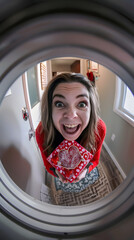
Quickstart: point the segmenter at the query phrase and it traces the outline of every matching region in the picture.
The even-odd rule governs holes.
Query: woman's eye
[[[58,108],[60,108],[64,107],[64,104],[61,102],[55,102],[55,106]]]
[[[84,102],[81,102],[77,105],[81,108],[84,108],[88,105]]]

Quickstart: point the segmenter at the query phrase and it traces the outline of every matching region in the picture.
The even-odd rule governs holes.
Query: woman
[[[72,141],[74,140],[81,144],[85,148],[93,154],[93,157],[90,163],[76,179],[75,183],[80,181],[84,179],[98,164],[102,145],[106,132],[106,127],[104,122],[100,119],[98,114],[99,106],[97,93],[96,88],[92,86],[87,78],[80,74],[71,73],[67,73],[58,75],[50,81],[44,93],[42,98],[41,111],[41,121],[39,125],[36,130],[36,139],[41,152],[45,167],[48,172],[54,176],[59,178],[61,184],[69,184],[65,178],[61,174],[55,170],[51,164],[47,162],[46,157],[48,157],[50,154],[64,139]],[[74,183],[74,182],[70,184],[72,188]]]

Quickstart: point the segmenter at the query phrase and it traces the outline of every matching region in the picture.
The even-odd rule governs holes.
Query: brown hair
[[[99,106],[98,95],[95,87],[92,86],[90,82],[87,78],[80,74],[72,73],[63,73],[65,74],[60,74],[53,78],[48,84],[43,94],[41,106],[41,115],[42,129],[44,132],[44,147],[47,152],[48,155],[58,146],[63,139],[63,138],[59,132],[58,132],[54,126],[52,118],[52,99],[53,93],[58,84],[63,83],[67,83],[78,82],[82,84],[88,89],[89,93],[90,100],[91,110],[90,120],[88,125],[77,140],[83,147],[87,147],[91,149],[95,149],[95,131],[97,134],[97,128],[98,116]]]

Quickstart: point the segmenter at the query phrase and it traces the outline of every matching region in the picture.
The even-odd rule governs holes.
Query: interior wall
[[[101,64],[99,67],[99,72],[100,76],[98,80],[96,80],[96,85],[98,90],[100,101],[101,111],[100,113],[102,118],[105,122],[107,127],[107,131],[105,139],[105,141],[107,145],[119,164],[126,175],[128,175],[131,170],[133,166],[134,156],[133,146],[134,140],[134,128],[128,123],[113,111],[113,108],[115,93],[116,75],[112,72],[103,66]],[[111,138],[112,134],[115,134],[115,139],[113,142]]]
[[[55,64],[55,65],[52,66],[52,72],[71,72],[71,67],[70,66],[65,64],[64,66],[64,64],[60,65],[60,66]]]
[[[5,169],[8,174],[17,186],[18,186],[24,191],[37,199],[40,199],[40,191],[42,182],[44,182],[45,174],[43,163],[40,159],[40,156],[37,150],[36,145],[34,138],[29,141],[28,134],[30,127],[29,121],[24,121],[22,115],[22,107],[25,107],[25,103],[23,91],[22,81],[22,77],[21,77],[15,81],[15,82],[11,87],[11,95],[4,98],[1,104],[0,109],[0,114],[1,118],[0,123],[0,158]]]

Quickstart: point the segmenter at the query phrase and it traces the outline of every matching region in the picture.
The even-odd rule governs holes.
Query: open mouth
[[[80,126],[80,124],[75,125],[73,124],[67,124],[63,125],[63,127],[64,131],[68,134],[74,134],[79,130]]]

